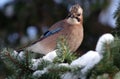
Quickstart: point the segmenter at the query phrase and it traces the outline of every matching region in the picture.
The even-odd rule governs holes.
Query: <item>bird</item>
[[[82,79],[87,79],[87,75],[90,69],[91,70],[94,66],[95,68],[95,64],[96,65],[100,62],[103,57],[103,53],[105,53],[105,44],[110,45],[113,41],[114,43],[114,36],[112,34],[108,33],[104,34],[99,38],[99,39],[97,43],[95,51],[91,50],[87,52],[83,55],[77,59],[71,62],[73,63],[69,64],[72,66],[77,66],[81,68],[79,78]]]
[[[58,38],[60,37],[64,37],[66,39],[66,43],[67,43],[69,48],[71,52],[75,52],[81,44],[83,40],[84,35],[83,32],[83,11],[82,7],[78,4],[74,4],[76,5],[71,6],[69,10],[68,16],[64,19],[57,22],[50,27],[39,39],[30,45],[24,48],[25,50],[33,52],[42,54],[46,54],[52,51],[56,50],[56,46]]]

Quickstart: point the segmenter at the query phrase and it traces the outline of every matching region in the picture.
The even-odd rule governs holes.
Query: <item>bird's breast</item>
[[[81,25],[77,25],[75,26],[70,28],[70,33],[69,31],[67,37],[66,35],[66,40],[68,40],[68,46],[69,46],[71,51],[73,52],[76,51],[81,44],[83,39],[83,27]]]

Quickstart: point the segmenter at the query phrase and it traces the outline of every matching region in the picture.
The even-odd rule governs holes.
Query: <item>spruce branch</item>
[[[21,62],[18,58],[19,55],[16,54],[12,51],[14,50],[8,49],[3,49],[3,50],[0,54],[1,58],[6,65],[7,67],[8,65],[9,70],[10,68],[12,72],[9,76],[8,74],[7,77],[9,79],[22,79],[27,76],[28,76],[33,73],[33,70],[29,68],[29,61],[28,63],[29,59],[28,59],[30,55],[27,57],[27,55],[28,55],[26,51],[25,56],[25,60],[21,60]]]
[[[103,56],[103,58],[99,64],[92,70],[92,76],[91,77],[96,79],[98,77],[96,76],[102,75],[103,76],[106,72],[109,76],[113,76],[112,77],[118,72],[119,72],[120,68],[119,69],[120,65],[119,63],[120,59],[120,39],[117,37],[116,36],[114,42],[112,42],[109,46],[106,42],[104,45],[104,49],[105,47],[104,52],[105,52]]]
[[[54,62],[65,63],[71,63],[73,59],[74,61],[77,57],[77,55],[69,50],[69,48],[65,38],[64,37],[60,37],[57,42],[57,48],[56,46],[57,50],[57,56],[54,60]]]
[[[34,71],[32,70],[27,66],[29,65],[25,66],[21,64],[17,61],[15,60],[17,59],[15,59],[11,56],[9,52],[6,52],[5,55],[7,57],[18,67],[23,70],[23,72],[29,71],[32,72]],[[25,62],[29,63],[27,61]],[[25,59],[27,60],[27,58]]]

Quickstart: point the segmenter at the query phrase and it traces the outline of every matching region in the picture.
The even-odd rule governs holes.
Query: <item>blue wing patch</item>
[[[56,33],[62,30],[62,28],[57,28],[53,30],[49,30],[44,33],[42,37],[43,38],[41,38],[38,40],[32,43],[33,44],[37,43],[37,42],[42,40],[47,37]]]
[[[49,30],[44,33],[43,36],[44,37],[46,37],[54,34],[62,30],[62,28],[57,28],[53,30],[50,30],[49,32]]]

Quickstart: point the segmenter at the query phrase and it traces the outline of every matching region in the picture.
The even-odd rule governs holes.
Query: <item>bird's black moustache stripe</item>
[[[77,19],[78,22],[80,22],[80,18],[76,17],[71,14],[68,14],[67,18],[66,16],[67,20],[69,17]]]

